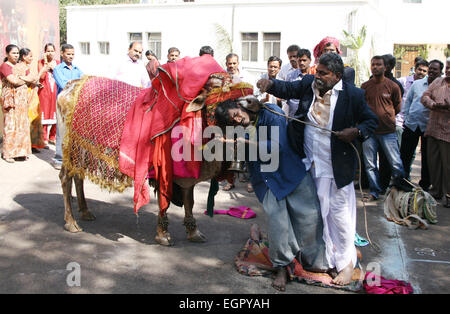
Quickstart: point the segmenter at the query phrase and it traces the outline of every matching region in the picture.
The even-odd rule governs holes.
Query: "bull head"
[[[256,113],[260,111],[262,107],[262,103],[254,96],[253,95],[249,95],[247,96],[241,97],[237,99],[236,100],[237,105],[238,104],[245,109],[251,112]]]

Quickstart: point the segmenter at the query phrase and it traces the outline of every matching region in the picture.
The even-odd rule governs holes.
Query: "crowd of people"
[[[54,159],[54,168],[60,168],[62,163],[62,156],[61,139],[58,135],[56,109],[56,99],[59,92],[64,88],[68,81],[80,78],[83,74],[76,66],[72,65],[74,54],[73,46],[66,44],[61,47],[61,61],[55,59],[56,53],[56,48],[54,44],[45,44],[43,58],[37,61],[37,69],[32,70],[33,54],[29,48],[21,48],[13,44],[8,45],[5,50],[6,56],[3,63],[0,67],[0,76],[2,83],[1,103],[4,120],[2,158],[9,163],[27,160],[32,152],[39,153],[39,149],[48,149],[49,145],[55,145],[56,153]]]
[[[355,176],[359,174],[370,193],[366,201],[376,201],[392,185],[401,187],[410,181],[412,164],[420,140],[421,168],[420,187],[438,200],[444,199],[444,207],[450,207],[450,58],[446,60],[445,77],[443,61],[416,58],[413,75],[396,80],[392,72],[397,62],[392,55],[374,56],[370,64],[372,76],[358,88],[355,84],[355,70],[342,62],[340,42],[335,38],[326,36],[311,52],[296,45],[288,46],[287,53],[289,63],[283,65],[280,56],[272,56],[267,61],[267,70],[256,83],[254,94],[265,107],[250,111],[231,101],[223,103],[216,115],[217,121],[224,125],[278,126],[280,130],[278,142],[281,147],[279,169],[272,174],[262,174],[260,162],[246,162],[246,173],[241,180],[248,181],[247,192],[255,192],[269,218],[270,255],[272,263],[280,269],[273,285],[282,291],[286,283],[286,266],[296,257],[315,271],[337,270],[333,282],[338,285],[348,285],[357,262],[357,253],[354,243],[356,224]],[[69,81],[80,79],[83,73],[73,62],[75,51],[73,46],[64,43],[61,48],[61,61],[55,59],[56,47],[48,43],[36,70],[29,69],[34,56],[30,50],[12,45],[6,47],[6,57],[0,68],[2,84],[1,102],[4,118],[2,158],[9,163],[27,159],[31,153],[55,144],[54,168],[60,169],[62,161],[61,138],[57,129],[56,98]],[[128,53],[119,64],[113,78],[141,88],[149,88],[158,73],[160,62],[155,53],[149,50],[145,52],[146,64],[142,61],[143,45],[134,41],[128,48]],[[226,69],[234,84],[254,81],[249,73],[240,67],[238,54],[230,53],[225,59]],[[364,169],[358,174],[356,154],[349,145],[351,141],[358,146]],[[180,49],[173,47],[168,50],[167,62],[175,62],[181,57]],[[214,56],[213,47],[205,46],[199,50],[199,56],[206,54]],[[235,187],[233,176],[224,188],[227,192]],[[308,122],[306,126],[299,123],[288,123],[287,117]]]

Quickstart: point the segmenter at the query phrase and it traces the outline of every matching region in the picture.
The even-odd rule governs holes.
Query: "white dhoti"
[[[336,268],[338,272],[345,268],[351,261],[354,268],[357,261],[357,255],[354,243],[356,228],[356,200],[354,186],[352,183],[338,190],[334,179],[313,176],[316,186],[320,204],[324,227],[323,238],[326,245],[326,257],[329,263],[330,268]]]
[[[354,268],[358,259],[354,242],[356,231],[356,200],[353,182],[345,187],[338,189],[335,182],[332,164],[331,151],[331,134],[330,132],[307,125],[305,128],[304,143],[304,147],[307,158],[303,160],[307,169],[311,169],[312,178],[315,182],[320,204],[322,217],[324,226],[323,237],[326,247],[326,255],[330,268],[336,268],[338,273],[352,262]],[[318,98],[316,90],[313,102],[308,113],[308,121],[317,125],[321,124],[315,118],[321,118],[322,126],[330,130],[332,129],[335,108],[339,94],[343,87],[342,82],[338,82],[333,89],[325,94],[323,98]],[[324,125],[326,118],[326,113],[329,113],[328,122]]]

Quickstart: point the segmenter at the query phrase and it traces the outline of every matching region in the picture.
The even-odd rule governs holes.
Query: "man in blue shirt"
[[[53,73],[54,78],[57,86],[57,92],[58,94],[62,91],[69,81],[76,80],[81,78],[83,74],[81,70],[76,66],[72,64],[74,57],[74,47],[69,44],[64,44],[61,48],[62,57],[62,61],[59,65],[54,68]],[[55,169],[61,169],[62,161],[62,141],[60,133],[57,127],[56,141],[55,150],[56,150],[54,159],[53,160],[53,165]]]
[[[286,267],[292,263],[295,258],[307,269],[317,272],[326,272],[328,268],[325,252],[325,243],[323,239],[323,225],[318,198],[314,183],[300,156],[293,151],[288,141],[287,130],[287,121],[282,110],[277,105],[267,104],[262,108],[260,102],[252,96],[236,100],[228,100],[218,105],[215,114],[216,121],[219,126],[237,126],[250,127],[250,134],[252,129],[256,135],[245,141],[248,145],[255,145],[259,152],[257,160],[250,160],[249,165],[250,179],[256,194],[268,217],[269,253],[272,264],[277,270],[277,275],[272,285],[277,290],[284,291],[287,280],[287,272]],[[267,152],[278,158],[274,166],[272,160],[267,160],[266,156],[262,156],[262,152]]]
[[[442,62],[438,60],[434,60],[430,62],[428,70],[428,77],[415,81],[409,91],[403,108],[404,120],[404,130],[402,136],[400,152],[406,178],[409,178],[414,154],[420,138],[421,140],[421,179],[418,184],[427,192],[430,185],[430,181],[427,160],[427,137],[424,136],[427,126],[429,115],[429,110],[420,102],[423,94],[434,80],[442,75],[442,71],[444,66]]]

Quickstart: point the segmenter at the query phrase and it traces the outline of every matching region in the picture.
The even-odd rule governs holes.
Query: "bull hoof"
[[[174,243],[169,233],[164,233],[166,234],[162,235],[157,234],[155,237],[155,241],[159,244],[163,246],[173,246],[174,244]]]
[[[80,218],[82,219],[80,220],[87,221],[92,221],[96,220],[96,219],[95,215],[90,212],[91,211],[85,210],[87,211],[82,212]]]
[[[190,233],[188,233],[188,235],[187,239],[192,242],[199,243],[203,243],[207,241],[207,240],[206,236],[202,234],[199,230],[200,229],[196,229],[196,230]]]
[[[78,226],[79,225],[75,222],[71,223],[66,223],[64,226],[65,230],[70,231],[68,232],[75,233],[82,232],[82,228]]]

